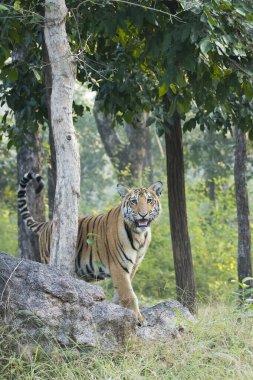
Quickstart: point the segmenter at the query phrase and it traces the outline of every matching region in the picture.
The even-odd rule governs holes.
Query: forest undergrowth
[[[173,379],[187,380],[232,379],[253,380],[253,340],[252,317],[237,307],[235,303],[237,284],[230,281],[236,279],[237,229],[233,186],[221,181],[216,181],[216,203],[210,202],[201,184],[187,185],[188,214],[195,274],[197,286],[199,308],[195,323],[190,326],[190,332],[181,335],[167,342],[147,344],[130,339],[124,348],[118,352],[104,352],[99,349],[92,350],[79,347],[64,349],[55,344],[50,352],[35,344],[35,348],[18,344],[21,340],[18,334],[5,328],[0,328],[0,380],[54,380],[103,379],[110,380]],[[153,227],[152,244],[137,274],[133,285],[142,306],[151,305],[160,301],[176,298],[173,261],[168,224],[169,219],[165,193],[163,200],[163,212],[161,218]],[[0,233],[1,249],[14,255],[18,254],[17,241],[16,210],[3,203],[1,204]],[[111,291],[110,282],[106,281],[104,287],[109,298]],[[107,207],[114,205],[113,201]]]
[[[37,345],[33,348],[23,345],[16,349],[21,338],[15,332],[2,329],[0,335],[0,379],[5,380],[80,380],[96,380],[100,379],[113,380],[172,379],[189,380],[220,379],[253,380],[253,340],[252,319],[237,308],[235,304],[228,304],[215,303],[207,305],[200,305],[196,321],[189,327],[190,331],[166,342],[148,343],[141,343],[131,338],[119,352],[105,352],[99,349],[88,349],[76,347],[66,350],[55,344],[50,352]]]

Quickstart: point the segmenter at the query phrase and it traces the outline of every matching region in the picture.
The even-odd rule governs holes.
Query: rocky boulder
[[[187,308],[182,306],[178,301],[173,300],[165,302],[162,302],[154,306],[142,309],[141,312],[143,316],[145,321],[142,326],[137,327],[136,335],[143,340],[149,341],[166,340],[172,337],[176,337],[185,330],[189,331],[190,328],[195,319],[194,318]]]
[[[55,341],[63,345],[77,344],[94,347],[99,346],[105,349],[114,350],[121,346],[131,336],[136,336],[141,339],[148,340],[157,340],[175,336],[186,327],[193,318],[188,310],[175,301],[164,302],[142,310],[145,321],[143,325],[138,327],[133,312],[125,308],[106,301],[103,289],[99,286],[87,283],[81,280],[74,278],[54,267],[27,260],[15,258],[0,251],[0,307],[1,323],[17,330],[26,339],[38,342],[44,345]]]

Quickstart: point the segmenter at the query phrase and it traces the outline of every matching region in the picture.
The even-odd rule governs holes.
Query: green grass
[[[17,212],[9,209],[2,203],[0,203],[0,250],[13,255],[17,255],[18,251],[17,226]]]
[[[5,380],[53,379],[58,380],[96,379],[127,380],[156,379],[205,380],[213,379],[244,380],[253,380],[253,337],[252,320],[236,310],[232,305],[217,304],[213,305],[200,307],[198,318],[191,331],[165,343],[147,344],[129,340],[128,344],[119,352],[115,353],[103,352],[99,349],[93,350],[76,348],[65,350],[56,345],[50,353],[46,353],[38,346],[34,353],[29,347],[21,346],[20,350],[15,352],[12,348],[13,340],[19,341],[19,338],[3,329],[1,333],[0,358],[0,379]]]

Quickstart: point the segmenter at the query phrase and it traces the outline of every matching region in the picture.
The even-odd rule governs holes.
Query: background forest
[[[250,213],[253,205],[253,128],[253,6],[251,1],[215,0],[190,2],[186,0],[170,1],[72,1],[67,1],[66,28],[76,74],[73,108],[73,122],[80,152],[80,194],[79,215],[96,214],[107,211],[120,200],[115,188],[119,182],[130,187],[142,185],[147,186],[160,179],[164,184],[162,199],[162,215],[152,229],[152,243],[133,283],[141,306],[152,305],[162,300],[179,298],[173,242],[178,221],[173,218],[171,191],[179,194],[180,204],[184,204],[184,184],[185,188],[189,240],[185,244],[185,255],[192,254],[196,288],[196,303],[199,311],[197,323],[190,328],[190,333],[163,345],[130,344],[122,352],[109,355],[100,350],[94,351],[56,347],[51,355],[38,346],[35,353],[28,349],[19,353],[13,352],[12,343],[17,337],[3,329],[0,335],[1,367],[0,372],[3,379],[195,379],[253,379],[252,357],[253,341],[251,325],[252,319],[251,299],[246,303],[242,292],[238,305],[238,265],[240,254],[238,243],[238,206],[238,177],[244,177]],[[44,194],[34,202],[31,191],[31,209],[41,217],[52,218],[56,175],[54,143],[52,137],[52,74],[45,36],[45,20],[48,1],[13,1],[0,1],[0,249],[8,254],[38,260],[36,244],[27,234],[17,214],[16,197],[17,185],[24,172],[32,168],[42,174],[46,184]],[[247,211],[243,214],[249,223],[247,234],[249,240],[253,224],[252,217]],[[247,285],[240,285],[240,291],[248,289],[251,294],[252,279],[248,279]],[[109,279],[102,285],[111,297],[112,287]],[[181,158],[182,168],[175,165],[174,156]],[[182,183],[172,180],[172,172],[175,179],[182,179]],[[251,263],[247,263],[249,271],[251,277]],[[247,253],[250,258],[250,242]]]
[[[229,134],[225,137],[221,134],[214,131],[201,132],[197,130],[185,133],[184,138],[185,152],[187,208],[194,266],[196,276],[198,296],[202,302],[211,298],[231,298],[236,286],[229,281],[237,278],[237,224],[234,185],[233,171],[234,159],[234,138]],[[113,205],[118,204],[119,200],[116,190],[117,178],[115,171],[106,153],[95,123],[94,115],[88,111],[84,116],[76,118],[75,125],[79,137],[81,164],[81,186],[80,215],[100,213],[109,209]],[[175,296],[175,284],[173,264],[173,258],[168,230],[168,208],[166,192],[162,198],[163,210],[161,218],[153,227],[153,237],[150,249],[135,279],[134,285],[139,297],[144,303]],[[16,177],[16,156],[14,148],[7,150],[5,139],[1,143],[1,219],[0,223],[1,239],[1,250],[17,255],[18,248],[16,197],[17,182]],[[164,140],[156,134],[156,129],[152,126],[152,153],[154,160],[154,180],[160,179],[166,184]],[[77,86],[76,103],[84,104],[93,109],[93,95],[85,88]],[[252,184],[251,144],[249,141],[247,175],[250,201],[252,205]],[[47,135],[45,131],[43,140],[44,152],[44,162],[48,161],[49,150],[47,140]],[[144,185],[150,184],[145,173],[142,180]],[[124,125],[119,132],[124,140]],[[210,192],[212,188],[216,197]]]

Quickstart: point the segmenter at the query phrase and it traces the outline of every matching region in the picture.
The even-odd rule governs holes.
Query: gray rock
[[[162,302],[152,307],[142,309],[141,312],[144,318],[144,322],[142,326],[139,326],[136,333],[138,337],[144,340],[149,341],[166,340],[169,338],[175,337],[184,331],[188,331],[191,325],[195,320],[194,318],[187,308],[183,306],[177,301],[171,300],[172,301]]]
[[[0,312],[2,319],[1,323],[10,326],[33,340],[48,344],[53,340],[63,345],[76,343],[95,347],[100,346],[105,349],[117,349],[129,335],[134,334],[136,329],[136,320],[133,312],[127,309],[105,301],[104,290],[99,286],[90,284],[72,277],[56,268],[27,260],[17,259],[0,251]]]
[[[136,320],[133,312],[120,306],[106,301],[103,289],[97,285],[90,284],[78,279],[74,278],[54,267],[27,260],[15,258],[0,251],[0,309],[1,323],[22,332],[24,341],[35,341],[48,346],[53,340],[62,345],[76,344],[102,348],[108,350],[118,349],[131,336],[136,336],[140,339],[149,340],[167,339],[175,336],[185,328],[193,319],[189,311],[176,301],[164,302],[141,311],[146,321],[142,326],[136,326]]]

